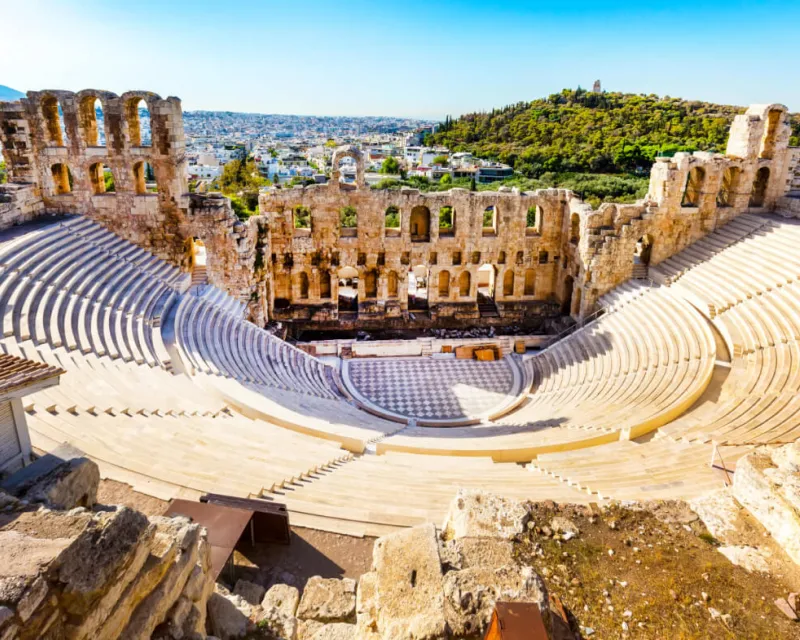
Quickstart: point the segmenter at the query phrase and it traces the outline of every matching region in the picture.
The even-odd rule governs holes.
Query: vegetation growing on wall
[[[344,228],[353,228],[357,227],[357,210],[352,205],[347,205],[340,210],[340,226]]]
[[[244,220],[258,213],[258,193],[260,187],[266,186],[270,183],[260,176],[255,161],[250,158],[243,160],[235,159],[225,165],[222,174],[211,183],[208,191],[220,191],[225,195],[230,198],[233,210],[240,219]]]
[[[447,119],[429,141],[450,147],[454,151],[469,151],[483,158],[492,158],[511,165],[526,177],[538,177],[547,172],[647,173],[657,154],[670,155],[682,150],[724,151],[730,125],[735,115],[744,112],[744,108],[649,95],[614,93],[594,93],[579,89],[565,89],[560,93],[530,102],[522,102],[485,113],[467,114],[455,120]],[[792,144],[797,145],[800,140],[800,114],[792,115]]]
[[[7,173],[6,166],[5,162],[0,162],[0,184],[4,184],[7,180]]]

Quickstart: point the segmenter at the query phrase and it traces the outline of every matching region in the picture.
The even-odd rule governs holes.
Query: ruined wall
[[[44,204],[37,194],[35,185],[28,183],[10,183],[0,185],[0,229],[1,229],[31,221],[44,213]]]
[[[185,148],[180,100],[145,92],[114,93],[88,90],[30,92],[24,101],[0,104],[0,135],[13,184],[17,195],[0,197],[0,227],[28,220],[42,213],[74,213],[92,217],[120,235],[187,270],[192,262],[187,250],[192,237],[202,239],[207,249],[209,281],[249,305],[249,317],[261,325],[269,317],[301,324],[353,327],[417,324],[502,324],[538,321],[564,313],[584,318],[594,310],[597,298],[634,275],[646,276],[646,264],[635,267],[634,256],[645,240],[652,265],[662,261],[744,211],[776,211],[800,216],[800,153],[788,148],[789,128],[785,106],[756,104],[734,119],[726,154],[697,153],[657,159],[652,171],[648,196],[635,204],[604,204],[596,211],[566,190],[472,192],[461,189],[426,194],[413,189],[371,190],[365,186],[363,153],[354,145],[338,148],[334,156],[334,178],[326,185],[269,190],[260,195],[261,215],[240,223],[225,197],[187,193]],[[358,281],[356,309],[339,304],[340,269],[350,266]],[[428,295],[409,306],[409,271],[415,268],[424,274]],[[152,144],[145,144],[136,104],[144,99],[151,115]],[[340,182],[340,162],[348,157],[357,163],[354,183]],[[100,147],[94,101],[102,103],[106,144]],[[106,193],[98,177],[104,166],[113,172],[116,190]],[[149,192],[141,174],[145,162],[152,166],[158,193]],[[340,213],[344,207],[354,208],[358,222],[351,228],[340,225]],[[440,229],[439,216],[445,207],[453,207],[454,227]],[[386,226],[386,210],[396,210],[400,227]],[[487,272],[492,283],[479,296],[480,278]],[[484,227],[484,211],[495,208],[490,224]],[[59,107],[63,113],[63,133],[59,120]],[[309,225],[296,225],[301,216]]]
[[[210,282],[250,305],[250,318],[262,325],[266,320],[266,296],[253,271],[257,225],[242,225],[233,213],[228,200],[219,196],[188,195],[184,134],[180,99],[172,97],[164,99],[152,92],[132,91],[119,96],[108,91],[86,90],[76,93],[65,91],[28,92],[27,99],[11,103],[0,103],[0,137],[12,184],[29,184],[31,189],[6,211],[0,201],[0,228],[31,219],[38,213],[87,215],[121,236],[186,270],[191,265],[187,240],[192,237],[202,238],[207,245]],[[150,117],[149,141],[138,108],[141,100],[146,104]],[[104,170],[110,170],[114,180],[114,191],[105,189]],[[102,109],[102,122],[97,119],[95,105],[98,99]],[[103,145],[99,129],[101,125],[106,138]]]

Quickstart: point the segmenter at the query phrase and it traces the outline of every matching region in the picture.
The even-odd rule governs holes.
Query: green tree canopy
[[[340,226],[344,228],[353,228],[357,227],[357,210],[352,205],[347,205],[340,210]]]
[[[400,173],[400,165],[397,159],[393,157],[387,157],[383,162],[381,166],[380,173],[385,174],[390,174],[394,175]]]

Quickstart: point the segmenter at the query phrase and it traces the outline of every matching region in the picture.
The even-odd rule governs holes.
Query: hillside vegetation
[[[656,155],[670,155],[678,151],[702,150],[724,152],[730,125],[735,115],[744,112],[744,108],[659,96],[615,93],[593,93],[580,89],[566,90],[543,99],[519,103],[485,113],[466,114],[455,120],[447,119],[429,142],[448,146],[452,151],[470,151],[483,158],[492,158],[511,165],[525,177],[536,178],[547,172],[647,173]],[[792,115],[792,145],[800,144],[800,116]]]

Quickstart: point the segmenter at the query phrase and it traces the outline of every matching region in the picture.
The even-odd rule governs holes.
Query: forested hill
[[[486,113],[467,114],[455,120],[447,119],[432,138],[432,143],[445,145],[454,151],[470,151],[483,158],[491,158],[510,164],[526,176],[535,177],[546,171],[575,171],[605,173],[648,171],[657,153],[670,154],[676,151],[706,150],[724,152],[730,125],[735,115],[744,112],[744,108],[649,95],[602,93],[565,89],[560,93],[528,103],[522,102]],[[792,145],[797,145],[800,134],[800,116],[794,113]]]

